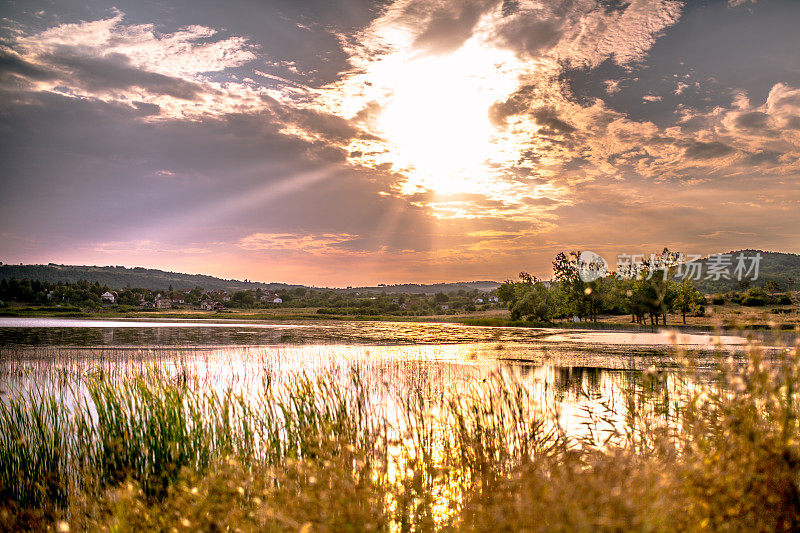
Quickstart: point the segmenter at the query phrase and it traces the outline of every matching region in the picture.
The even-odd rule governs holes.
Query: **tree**
[[[245,290],[246,291],[238,291],[233,294],[231,298],[232,304],[238,307],[252,307],[255,303],[255,298],[250,292]]]
[[[550,290],[541,282],[536,282],[531,284],[530,288],[526,292],[511,308],[511,318],[517,320],[524,316],[530,320],[540,320],[548,322],[552,322],[554,308],[552,295]]]
[[[691,279],[686,278],[684,281],[677,285],[674,303],[674,308],[682,313],[683,324],[686,324],[686,314],[692,312],[697,312],[701,306],[705,303],[705,297],[694,287]]]
[[[572,251],[568,255],[561,251],[553,261],[553,279],[559,284],[559,301],[560,313],[564,316],[577,316],[582,318],[586,316],[593,316],[591,303],[588,298],[592,291],[586,292],[587,285],[581,280],[579,264],[580,251]]]

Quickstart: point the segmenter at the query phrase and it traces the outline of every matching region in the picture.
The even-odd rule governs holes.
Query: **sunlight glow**
[[[498,75],[498,68],[514,58],[502,51],[494,48],[483,47],[477,42],[472,41],[451,54],[413,57],[374,72],[378,84],[391,88],[391,95],[377,118],[377,129],[390,145],[395,166],[411,174],[415,178],[409,184],[438,192],[467,192],[486,184],[489,174],[485,165],[497,152],[495,129],[488,116],[492,105],[510,95],[516,87],[516,77]]]
[[[541,126],[525,112],[531,101],[543,106],[549,97],[540,91],[520,98],[520,108],[500,117],[499,123],[491,117],[495,106],[506,102],[521,88],[539,87],[557,71],[552,61],[521,56],[496,37],[502,10],[487,12],[476,25],[473,35],[456,48],[441,50],[418,43],[419,28],[406,24],[404,10],[390,10],[354,40],[343,43],[352,68],[336,81],[319,88],[287,86],[267,91],[269,96],[288,105],[342,118],[361,131],[341,147],[347,152],[347,161],[354,166],[392,173],[394,179],[386,193],[412,197],[423,192],[417,205],[430,208],[437,218],[473,218],[501,213],[507,219],[530,220],[531,214],[539,215],[547,208],[526,203],[532,195],[527,169],[519,161],[536,143],[536,133]],[[320,141],[314,131],[301,124],[296,132],[284,131],[313,142]],[[543,176],[548,170],[539,168],[536,173]],[[544,161],[538,153],[531,160]]]

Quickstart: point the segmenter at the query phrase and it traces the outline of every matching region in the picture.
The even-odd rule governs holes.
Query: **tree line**
[[[680,255],[665,248],[656,261],[647,258],[638,264],[621,267],[614,273],[603,275],[592,281],[584,281],[581,276],[580,251],[560,252],[553,261],[553,279],[549,282],[540,280],[526,272],[520,272],[519,281],[507,280],[498,289],[498,296],[508,307],[514,320],[525,318],[551,323],[555,320],[577,318],[582,321],[597,321],[598,314],[630,314],[632,322],[641,324],[666,325],[669,312],[679,312],[686,324],[686,315],[702,315],[705,311],[705,297],[694,287],[690,278],[680,282],[674,281]]]

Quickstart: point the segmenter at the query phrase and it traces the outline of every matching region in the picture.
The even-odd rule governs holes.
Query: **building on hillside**
[[[275,296],[268,302],[272,303],[279,304],[283,302],[283,301],[280,297],[276,296]]]
[[[104,303],[114,304],[115,302],[115,295],[110,292],[107,291],[101,295],[101,301]]]
[[[479,304],[483,304],[484,302],[484,300],[483,299],[478,297],[474,299],[474,303]]]
[[[206,299],[202,301],[201,300],[200,307],[202,310],[214,310],[216,304],[212,300]]]
[[[184,304],[185,302],[185,296],[180,294],[177,294],[172,296],[171,300],[173,304]]]
[[[172,307],[172,303],[171,299],[167,298],[160,297],[155,300],[155,304],[156,308],[161,309],[169,309]]]

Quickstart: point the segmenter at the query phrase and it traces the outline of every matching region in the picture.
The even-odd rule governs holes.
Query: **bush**
[[[740,304],[747,306],[763,306],[767,304],[769,300],[769,296],[763,289],[754,287],[749,289],[743,298]]]

